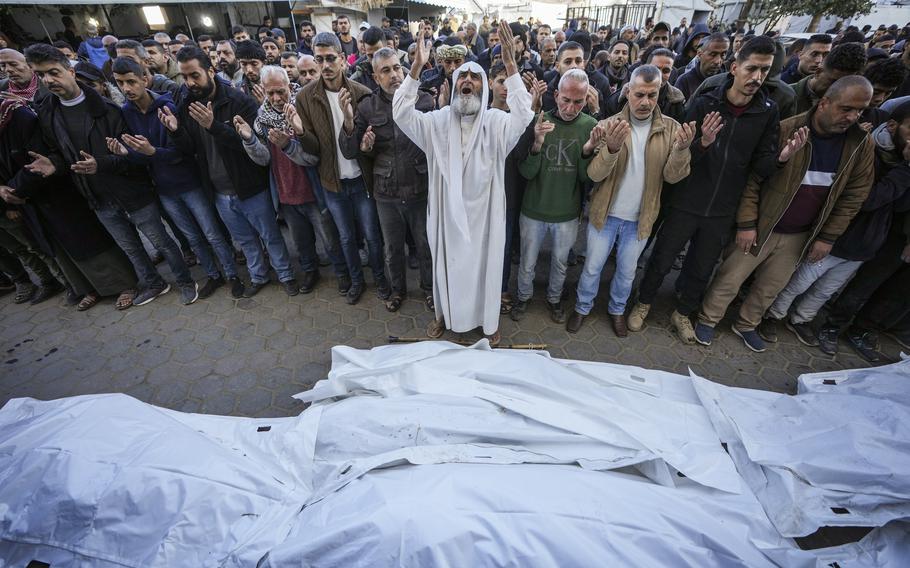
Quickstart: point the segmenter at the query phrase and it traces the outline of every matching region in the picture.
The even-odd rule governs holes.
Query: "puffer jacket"
[[[679,124],[673,119],[663,116],[659,109],[655,109],[645,149],[645,183],[638,223],[638,240],[650,237],[652,227],[657,218],[660,207],[661,190],[664,182],[677,183],[689,174],[690,160],[690,149],[678,150],[674,148],[674,140]],[[589,210],[589,221],[598,231],[603,228],[624,175],[631,146],[631,136],[628,136],[620,150],[612,155],[603,143],[588,166],[588,176],[594,183]],[[627,104],[617,116],[630,122],[630,112]]]
[[[339,142],[342,154],[348,159],[369,158],[373,164],[373,179],[372,188],[374,196],[379,199],[400,200],[404,202],[427,198],[428,179],[426,155],[394,123],[392,115],[392,97],[380,88],[379,91],[360,100],[355,117],[355,129],[349,134],[342,130],[339,136]],[[416,104],[417,111],[426,112],[434,110],[433,96],[421,91]],[[377,137],[370,152],[360,152],[360,142],[369,126]]]
[[[818,239],[832,244],[842,235],[867,198],[874,180],[874,144],[871,137],[855,123],[848,129],[839,166],[824,206],[820,212],[803,251],[803,256],[811,242]],[[749,252],[757,256],[794,198],[810,165],[812,148],[811,140],[794,155],[774,174],[763,181],[754,175],[750,176],[741,200],[737,215],[737,225],[740,230],[757,229],[757,243]],[[796,116],[781,122],[778,145],[785,144],[795,130],[810,124],[814,110]]]

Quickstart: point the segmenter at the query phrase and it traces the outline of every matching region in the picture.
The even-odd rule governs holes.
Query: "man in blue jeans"
[[[296,98],[296,106],[303,132],[299,139],[304,151],[319,156],[318,172],[321,184],[325,189],[326,204],[338,228],[342,248],[353,283],[347,293],[347,302],[355,305],[365,290],[364,276],[358,248],[357,228],[366,242],[369,254],[369,262],[380,300],[388,300],[391,294],[390,286],[385,276],[382,241],[376,205],[368,192],[373,177],[369,165],[365,160],[344,158],[338,137],[342,130],[350,134],[354,128],[354,107],[371,92],[365,87],[348,79],[344,72],[344,53],[337,36],[324,31],[313,39],[314,58],[321,71],[321,77],[302,88]]]
[[[163,253],[176,279],[183,304],[190,304],[198,300],[198,286],[193,280],[178,245],[167,233],[162,223],[154,192],[145,168],[109,151],[107,138],[118,138],[128,130],[120,109],[93,90],[78,83],[68,59],[57,48],[37,43],[26,51],[26,59],[55,97],[49,97],[39,110],[39,119],[45,141],[49,148],[47,157],[36,155],[33,163],[26,167],[31,171],[46,176],[69,170],[73,181],[105,227],[130,260],[144,287],[132,300],[133,305],[144,305],[171,289],[154,267],[139,237],[137,229],[145,235],[155,248]]]
[[[269,260],[287,294],[292,297],[300,292],[296,281],[285,242],[277,224],[275,211],[268,191],[269,183],[267,170],[253,162],[243,149],[243,141],[235,128],[235,118],[250,124],[256,120],[258,104],[253,98],[230,86],[228,82],[218,78],[207,54],[196,46],[182,48],[177,56],[179,69],[185,80],[180,99],[181,104],[176,115],[167,107],[159,108],[159,117],[180,150],[189,155],[195,155],[204,185],[215,194],[215,205],[234,241],[239,244],[246,257],[251,281],[243,293],[244,297],[252,297],[270,282],[261,243],[266,246]]]
[[[660,207],[660,193],[664,182],[676,183],[689,174],[690,154],[689,147],[695,135],[695,122],[679,125],[675,120],[663,117],[657,105],[657,98],[662,83],[660,70],[652,65],[642,65],[632,72],[628,88],[628,103],[620,113],[601,123],[606,132],[605,141],[588,166],[588,175],[595,184],[590,204],[586,259],[578,286],[575,310],[567,322],[567,332],[576,333],[591,310],[599,289],[601,273],[615,245],[617,249],[616,269],[611,284],[608,311],[614,332],[619,338],[628,336],[625,309],[635,276],[638,259],[646,244]]]
[[[119,139],[108,139],[109,150],[135,163],[149,166],[162,205],[191,246],[208,276],[208,280],[199,290],[199,298],[210,297],[225,282],[212,254],[213,249],[235,296],[239,297],[244,289],[238,277],[233,251],[219,225],[211,202],[204,193],[197,169],[176,148],[158,118],[158,109],[166,107],[173,112],[177,109],[168,93],[156,94],[146,88],[143,68],[131,58],[119,57],[113,62],[112,71],[118,87],[128,101],[121,107],[130,132]]]

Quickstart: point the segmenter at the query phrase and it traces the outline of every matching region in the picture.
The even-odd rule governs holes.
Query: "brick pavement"
[[[338,294],[328,268],[322,268],[324,279],[314,293],[289,298],[274,284],[252,299],[232,300],[224,288],[208,299],[182,307],[175,291],[145,306],[118,312],[108,300],[83,313],[64,307],[59,297],[38,306],[12,304],[12,295],[0,299],[0,406],[13,397],[29,396],[44,399],[91,393],[122,392],[151,403],[182,411],[260,417],[294,415],[305,407],[290,395],[309,388],[328,373],[331,347],[340,343],[363,349],[386,344],[389,335],[422,337],[431,316],[417,297],[406,300],[397,314],[388,313],[369,287],[359,305],[349,307]],[[543,253],[539,262],[535,299],[521,324],[502,317],[503,343],[546,343],[554,357],[613,362],[683,373],[690,367],[695,373],[724,384],[792,393],[800,373],[867,366],[842,343],[841,352],[835,359],[798,343],[790,332],[784,331],[781,342],[762,354],[751,353],[729,330],[729,319],[721,324],[715,344],[709,348],[682,345],[668,329],[673,277],[668,278],[644,330],[625,339],[615,338],[605,313],[608,273],[594,312],[576,336],[548,320],[543,298],[549,259]],[[570,268],[566,289],[573,291],[581,266]],[[896,358],[898,346],[886,341],[885,352]],[[409,271],[411,290],[418,290],[415,271]],[[460,336],[469,340],[480,338],[477,332]],[[193,275],[203,276],[197,266]],[[446,339],[459,337],[447,332]]]

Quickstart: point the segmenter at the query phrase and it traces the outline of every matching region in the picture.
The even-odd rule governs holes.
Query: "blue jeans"
[[[328,211],[320,211],[316,201],[298,205],[280,204],[280,208],[290,231],[291,236],[297,249],[302,270],[306,272],[318,271],[319,263],[316,247],[316,236],[320,238],[337,277],[347,276],[348,269],[342,254],[337,230]]]
[[[636,273],[638,259],[647,243],[647,239],[638,240],[638,223],[608,216],[603,229],[599,231],[589,222],[587,234],[587,254],[577,291],[577,301],[575,310],[582,315],[588,315],[592,309],[599,289],[601,273],[615,244],[617,248],[616,269],[611,282],[608,310],[609,315],[623,315],[626,307]]]
[[[268,191],[263,191],[246,199],[216,193],[215,200],[217,209],[234,240],[241,248],[246,256],[251,282],[261,284],[268,281],[268,269],[264,262],[260,241],[265,244],[271,264],[282,283],[294,279],[294,273],[289,260],[289,254],[277,223],[275,214]]]
[[[179,231],[183,234],[209,278],[217,278],[221,275],[212,253],[213,249],[226,278],[234,278],[238,276],[233,251],[221,229],[214,207],[200,188],[175,195],[160,195],[160,201]]]
[[[118,245],[127,255],[144,287],[149,288],[163,288],[166,284],[149,257],[137,232],[137,228],[165,258],[179,285],[192,284],[193,280],[178,244],[168,234],[162,222],[157,203],[153,203],[129,213],[120,207],[113,205],[103,205],[95,211],[97,217],[105,227]]]
[[[557,223],[551,223],[535,220],[521,214],[519,220],[521,239],[521,255],[518,276],[518,292],[517,297],[519,301],[529,301],[533,295],[533,281],[536,270],[536,264],[541,246],[548,233],[552,234],[553,238],[547,294],[547,301],[552,304],[560,302],[566,275],[568,254],[577,237],[578,219]]]
[[[339,232],[341,246],[353,284],[363,284],[364,277],[358,249],[357,226],[366,241],[369,255],[369,262],[375,283],[382,285],[386,283],[383,262],[383,251],[380,227],[375,202],[367,195],[362,176],[355,179],[341,179],[341,189],[337,192],[325,191],[326,206],[331,213]]]

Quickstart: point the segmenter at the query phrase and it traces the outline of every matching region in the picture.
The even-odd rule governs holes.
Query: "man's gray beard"
[[[481,96],[478,94],[466,95],[458,93],[452,103],[452,110],[457,114],[463,116],[472,116],[477,114],[481,107]]]

